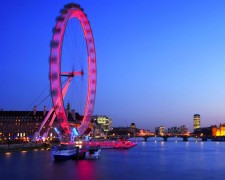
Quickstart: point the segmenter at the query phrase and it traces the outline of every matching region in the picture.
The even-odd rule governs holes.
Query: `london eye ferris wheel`
[[[80,126],[76,128],[79,136],[83,135],[88,127],[90,122],[94,107],[96,91],[96,55],[94,41],[91,27],[86,14],[82,8],[77,4],[71,3],[65,5],[63,9],[61,9],[60,14],[56,19],[56,24],[53,30],[52,40],[50,46],[50,81],[51,95],[55,114],[58,120],[60,126],[63,133],[67,135],[71,135],[71,130],[65,108],[65,104],[69,102],[76,112],[80,114],[82,118]]]

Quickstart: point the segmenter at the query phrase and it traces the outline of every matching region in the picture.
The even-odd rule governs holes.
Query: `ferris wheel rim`
[[[94,40],[91,27],[86,15],[83,10],[78,4],[71,3],[64,6],[64,9],[62,9],[59,17],[57,17],[56,24],[53,30],[53,35],[51,43],[50,60],[50,83],[52,100],[57,119],[58,119],[61,127],[66,134],[70,134],[71,132],[66,114],[64,105],[63,101],[63,97],[61,83],[62,85],[60,74],[61,76],[61,60],[63,41],[65,30],[68,22],[73,18],[78,19],[82,27],[86,43],[87,53],[88,57],[87,62],[88,60],[88,85],[86,101],[85,105],[85,109],[81,125],[77,129],[80,136],[82,136],[89,125],[91,118],[93,112],[96,92],[96,54],[95,49]]]

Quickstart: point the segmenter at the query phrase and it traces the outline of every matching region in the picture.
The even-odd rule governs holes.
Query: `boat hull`
[[[84,147],[85,146],[92,147],[100,146],[102,150],[103,149],[128,149],[133,147],[137,145],[137,144],[138,143],[127,140],[120,140],[116,141],[89,141],[83,142]]]
[[[85,159],[97,159],[101,157],[100,152],[101,152],[101,148],[99,147],[97,148],[91,148],[87,149],[86,153],[85,154]]]
[[[55,161],[60,160],[77,159],[84,159],[85,157],[86,150],[82,149],[80,149],[77,147],[68,147],[60,148],[62,147],[57,147],[56,149],[52,151],[53,156]]]
[[[68,156],[64,155],[52,155],[54,156],[54,160],[59,161],[67,160],[71,159],[75,159],[75,155]]]
[[[130,141],[121,141],[117,143],[114,148],[117,149],[128,149],[133,147],[137,145],[138,144]]]

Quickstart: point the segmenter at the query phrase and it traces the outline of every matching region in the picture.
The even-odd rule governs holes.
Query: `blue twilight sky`
[[[97,57],[97,93],[94,114],[110,116],[113,120],[113,126],[129,126],[131,122],[135,122],[138,127],[153,130],[157,126],[163,125],[167,127],[175,126],[188,125],[190,131],[193,131],[193,116],[196,112],[201,115],[201,121],[202,127],[225,122],[225,0],[115,0],[99,0],[95,1],[79,0],[78,3],[83,7],[88,16],[94,35]],[[1,83],[0,94],[0,108],[6,110],[31,110],[35,104],[35,100],[44,89],[50,85],[48,77],[49,69],[48,61],[50,49],[49,45],[52,35],[52,29],[55,24],[55,19],[59,14],[59,10],[67,3],[72,2],[65,0],[14,0],[1,2],[0,19],[1,24],[0,33],[0,79]],[[40,110],[46,105],[50,108],[51,103],[41,105]]]

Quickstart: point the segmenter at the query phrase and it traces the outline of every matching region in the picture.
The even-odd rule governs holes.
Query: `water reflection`
[[[93,161],[87,160],[70,160],[56,164],[52,158],[51,152],[47,151],[36,151],[4,153],[0,154],[0,166],[4,168],[4,171],[0,171],[0,175],[1,179],[57,179],[61,180],[68,179],[76,179],[80,180],[86,179],[97,180],[106,179],[108,180],[123,179],[131,180],[140,178],[147,179],[176,179],[189,180],[196,180],[203,179],[205,180],[220,179],[225,176],[225,164],[224,162],[225,142],[202,142],[196,141],[182,142],[176,141],[168,142],[160,141],[142,142],[140,141],[136,147],[126,150],[118,150],[112,149],[102,150],[102,158]]]
[[[5,155],[7,158],[10,158],[11,154],[11,152],[6,152]]]
[[[77,174],[76,179],[85,179],[83,180],[87,179],[88,180],[88,179],[92,180],[90,179],[95,179],[95,168],[94,165],[96,164],[89,161],[81,160],[83,161],[78,161],[77,164],[76,168]]]

